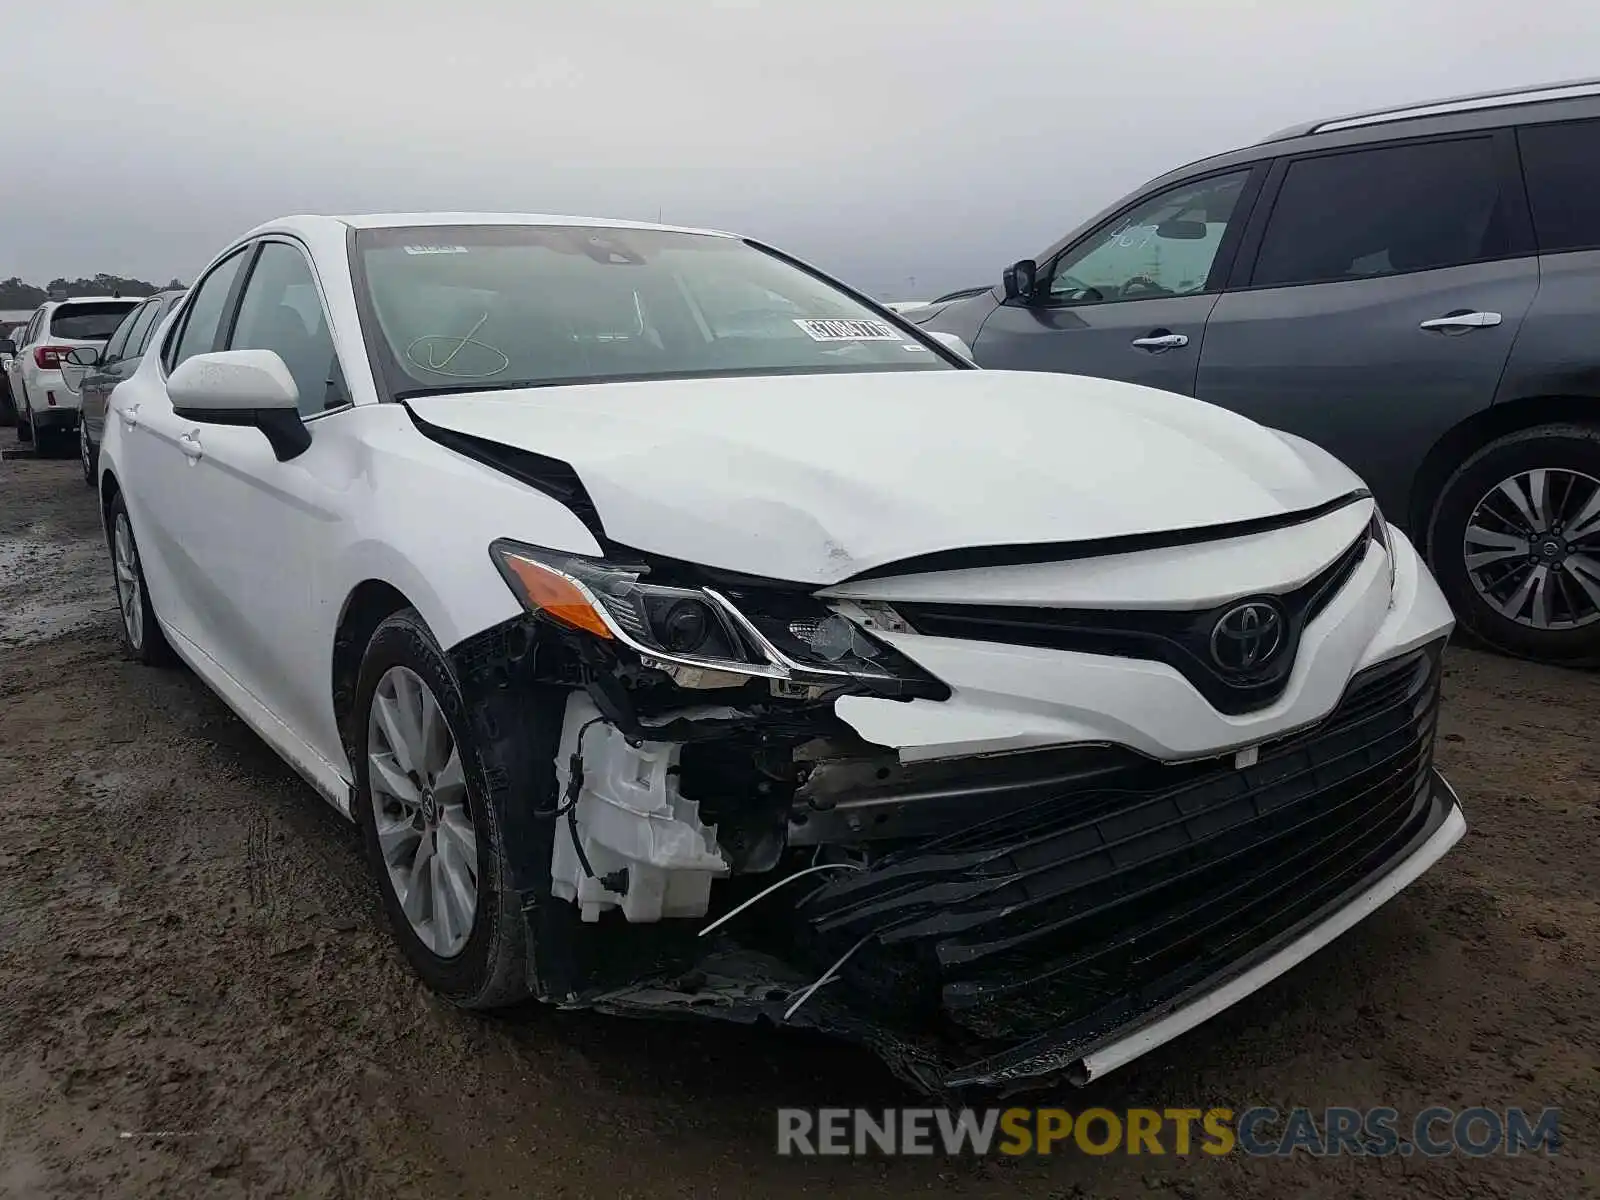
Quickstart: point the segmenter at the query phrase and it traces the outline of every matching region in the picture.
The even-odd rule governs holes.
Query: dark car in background
[[[1008,267],[999,287],[906,315],[910,321],[963,338],[980,366],[1104,376],[1189,394],[1319,443],[1367,479],[1385,512],[1422,547],[1461,622],[1482,640],[1512,653],[1554,661],[1600,660],[1600,80],[1458,98],[1296,126],[1253,146],[1191,164],[1152,181],[1032,259]]]
[[[79,428],[80,456],[86,485],[95,486],[98,455],[112,390],[136,370],[157,328],[185,293],[182,288],[162,292],[145,300],[129,312],[111,334],[102,350],[91,347],[81,347],[68,354],[62,365],[63,379],[67,387],[78,395],[80,413]]]

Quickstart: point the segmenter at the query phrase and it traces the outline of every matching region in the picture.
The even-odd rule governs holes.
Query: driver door
[[[1177,185],[1138,201],[1040,266],[1034,297],[1006,301],[985,321],[974,346],[975,359],[986,368],[1060,372],[1113,379],[1193,395],[1204,329],[1259,184],[1248,167]]]

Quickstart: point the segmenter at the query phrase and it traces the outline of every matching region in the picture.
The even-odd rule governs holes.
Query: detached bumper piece
[[[1354,678],[1337,710],[1312,728],[1261,746],[1254,764],[1238,768],[1233,755],[1185,764],[1163,764],[1120,752],[1076,780],[1008,806],[974,788],[971,809],[988,816],[946,835],[903,840],[868,868],[800,883],[783,958],[725,941],[701,961],[698,980],[624,989],[595,1000],[610,1011],[697,1014],[737,1020],[783,1019],[799,989],[837,963],[836,975],[788,1019],[870,1045],[903,1079],[930,1094],[1014,1090],[1063,1078],[1082,1083],[1172,1038],[1282,973],[1376,908],[1443,854],[1465,828],[1452,792],[1432,768],[1442,642],[1372,668]]]

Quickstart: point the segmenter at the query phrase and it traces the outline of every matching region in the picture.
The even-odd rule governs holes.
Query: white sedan
[[[1348,470],[1313,445],[1188,398],[1098,379],[978,370],[955,348],[776,250],[725,234],[584,219],[450,214],[287,218],[250,231],[213,261],[111,399],[98,475],[128,650],[151,664],[175,652],[339,811],[360,824],[399,947],[430,987],[468,1008],[540,998],[615,1012],[784,1020],[863,1041],[926,1090],[1101,1074],[1177,1035],[1281,974],[1375,909],[1442,856],[1466,826],[1432,759],[1441,659],[1452,616],[1417,555]]]

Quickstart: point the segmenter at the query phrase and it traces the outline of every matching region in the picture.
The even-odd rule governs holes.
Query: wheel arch
[[[355,692],[363,658],[373,634],[384,620],[395,613],[416,606],[401,588],[383,579],[367,578],[356,584],[346,596],[335,628],[331,659],[331,699],[341,743],[353,772],[356,750],[352,720],[355,703]]]
[[[1600,397],[1556,394],[1526,397],[1503,401],[1477,411],[1445,432],[1431,447],[1413,478],[1406,515],[1407,528],[1428,562],[1433,565],[1432,523],[1441,494],[1452,474],[1473,453],[1497,439],[1511,433],[1549,423],[1600,424]]]

